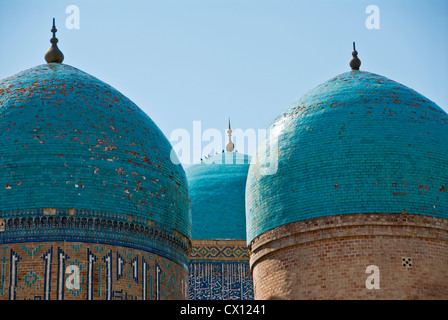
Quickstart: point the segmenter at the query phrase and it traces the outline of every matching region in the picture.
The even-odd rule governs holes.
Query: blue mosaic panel
[[[292,222],[324,216],[357,213],[388,213],[419,214],[444,218],[448,218],[448,115],[437,105],[412,89],[379,75],[362,71],[352,71],[337,76],[309,91],[277,118],[269,128],[267,143],[260,143],[257,152],[257,160],[249,169],[246,193],[247,238],[248,243],[263,232]]]
[[[189,300],[254,300],[253,281],[250,273],[249,262],[230,262],[209,261],[205,262],[191,262],[189,268]]]

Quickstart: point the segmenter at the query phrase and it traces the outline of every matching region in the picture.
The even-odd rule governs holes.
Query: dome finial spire
[[[51,31],[53,33],[53,37],[50,39],[51,45],[51,46],[48,50],[45,55],[45,59],[47,63],[60,63],[64,60],[64,56],[57,46],[58,39],[56,38],[56,34],[57,30],[55,26],[55,18],[53,18],[53,25]]]
[[[232,131],[230,121],[230,117],[229,120],[229,127],[227,131],[229,140],[228,141],[227,146],[226,144],[226,149],[228,152],[232,152],[234,149],[234,145],[231,139],[231,135]]]
[[[353,57],[350,62],[350,66],[352,70],[359,70],[361,63],[360,59],[357,57],[358,53],[356,50],[355,46],[355,42],[353,42],[353,50],[352,55]]]

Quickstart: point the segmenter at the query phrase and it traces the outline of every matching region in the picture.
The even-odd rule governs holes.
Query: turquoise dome
[[[245,191],[247,175],[250,163],[250,157],[239,153],[226,151],[220,154],[216,155],[204,160],[200,164],[196,164],[186,168],[186,172],[189,185],[189,189],[191,200],[192,222],[192,240],[219,240],[223,239],[238,240],[245,240],[246,233],[245,208]]]
[[[448,218],[448,116],[439,106],[410,88],[379,75],[362,71],[351,71],[337,76],[309,91],[277,118],[268,129],[268,143],[260,144],[257,151],[258,155],[268,154],[265,158],[258,156],[249,169],[246,194],[247,243],[266,231],[292,222],[326,216],[357,213],[416,214]]]
[[[76,216],[113,217],[113,221],[134,227],[155,226],[161,230],[176,231],[187,237],[191,236],[191,221],[186,177],[182,166],[171,161],[170,156],[172,148],[168,140],[153,121],[131,101],[109,85],[71,66],[55,63],[51,63],[32,68],[0,81],[0,207],[1,216],[21,217],[32,214],[41,215],[44,208],[55,208],[62,216],[72,208],[76,209]]]

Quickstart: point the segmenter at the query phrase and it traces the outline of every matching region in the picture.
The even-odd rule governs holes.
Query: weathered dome
[[[379,75],[362,71],[351,71],[337,76],[308,92],[277,118],[269,128],[269,144],[260,144],[257,155],[267,154],[264,160],[259,156],[249,170],[246,193],[247,239],[248,243],[262,233],[279,226],[298,221],[325,216],[358,213],[403,213],[448,218],[448,116],[440,107],[412,89]]]
[[[49,63],[32,68],[0,81],[0,200],[0,211],[3,216],[28,217],[32,211],[36,215],[42,215],[42,210],[52,208],[58,212],[76,210],[76,217],[114,217],[113,227],[118,223],[137,228],[152,225],[172,233],[174,230],[190,238],[191,227],[186,176],[182,167],[170,160],[171,144],[152,120],[131,101],[109,85],[73,67],[57,63]]]
[[[193,165],[185,169],[187,175],[191,200],[192,222],[192,240],[218,240],[223,239],[240,240],[244,240],[246,236],[245,199],[245,191],[247,175],[250,163],[250,157],[236,152],[225,152],[211,157],[198,164]]]

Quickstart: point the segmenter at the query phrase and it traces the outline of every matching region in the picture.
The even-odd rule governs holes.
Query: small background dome
[[[201,163],[186,168],[186,172],[188,180],[191,200],[192,220],[192,239],[225,239],[242,240],[246,238],[245,197],[245,192],[246,182],[250,161],[249,156],[233,152],[224,152],[206,159]]]

